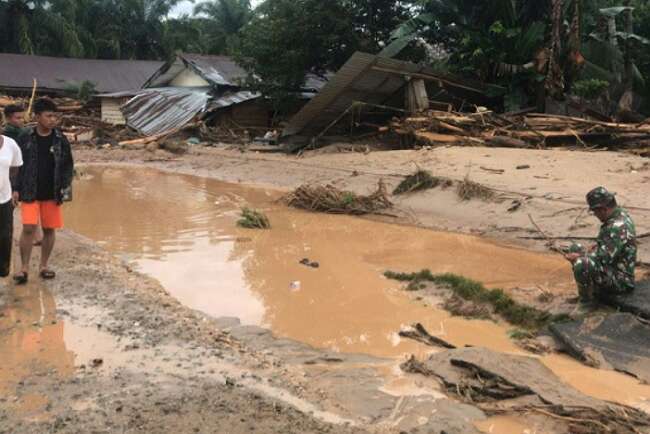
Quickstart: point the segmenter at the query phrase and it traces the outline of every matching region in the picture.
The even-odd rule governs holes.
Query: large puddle
[[[65,209],[66,225],[73,230],[95,240],[107,249],[125,258],[141,271],[158,279],[172,295],[188,306],[217,317],[234,315],[246,323],[271,328],[275,334],[333,350],[393,357],[429,351],[418,344],[400,339],[397,334],[400,328],[419,321],[431,331],[458,346],[479,345],[506,352],[521,352],[508,337],[507,326],[487,321],[468,321],[409,298],[399,289],[400,285],[381,277],[384,270],[412,271],[427,268],[435,272],[453,272],[484,282],[487,286],[539,288],[554,291],[567,290],[573,285],[567,264],[560,257],[534,253],[491,243],[480,238],[380,223],[351,217],[320,215],[292,210],[278,204],[278,192],[243,187],[198,177],[175,175],[153,170],[126,168],[90,167],[84,169],[84,178],[75,184],[75,201]],[[565,357],[551,356],[542,360],[563,379],[586,393],[606,399],[637,405],[650,397],[650,389],[621,374],[591,370]],[[251,205],[266,212],[274,228],[269,231],[242,230],[235,225],[243,205]],[[313,268],[299,264],[304,257],[321,265]]]
[[[153,170],[110,168],[88,168],[83,181],[77,183],[74,202],[66,210],[66,223],[68,227],[97,241],[107,249],[125,257],[141,271],[160,280],[167,290],[186,305],[214,316],[236,316],[246,323],[268,327],[278,334],[315,345],[341,351],[393,356],[414,351],[414,343],[400,341],[396,334],[401,327],[418,321],[455,344],[486,345],[505,351],[517,351],[498,325],[486,321],[467,321],[412,301],[398,290],[400,285],[382,277],[384,270],[417,270],[428,267],[434,272],[455,272],[481,281],[491,286],[558,288],[572,284],[566,263],[558,258],[495,245],[475,237],[430,231],[375,222],[344,216],[329,216],[291,210],[277,203],[278,193],[234,185],[197,177],[173,175]],[[241,207],[247,203],[262,209],[269,215],[273,228],[269,231],[244,230],[235,226]],[[319,262],[319,268],[311,268],[299,263],[304,258]]]

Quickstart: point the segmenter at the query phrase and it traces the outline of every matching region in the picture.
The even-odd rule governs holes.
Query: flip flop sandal
[[[28,281],[28,273],[24,272],[20,273],[13,276],[14,282],[18,285],[23,285],[27,283]]]
[[[56,273],[54,271],[48,270],[41,270],[40,275],[41,278],[48,280],[53,279],[56,277]]]

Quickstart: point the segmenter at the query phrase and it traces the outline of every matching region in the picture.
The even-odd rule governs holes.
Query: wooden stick
[[[31,112],[32,110],[35,97],[36,94],[37,82],[36,78],[33,78],[33,84],[32,93],[30,99],[30,100],[27,111],[25,113],[25,122],[29,122],[31,118]]]
[[[537,231],[546,239],[549,249],[556,252],[564,255],[564,252],[556,246],[554,241],[540,228],[534,220],[531,214],[528,214],[528,217],[531,222]]]
[[[439,338],[432,335],[426,330],[422,324],[417,323],[412,326],[414,330],[404,330],[399,332],[399,336],[411,339],[425,344],[431,346],[440,346],[444,348],[451,349],[455,349],[455,346]]]
[[[593,419],[581,419],[558,415],[538,408],[533,407],[530,410],[550,417],[571,422],[580,423],[592,423],[598,425],[608,432],[611,432],[611,429],[603,423]]]

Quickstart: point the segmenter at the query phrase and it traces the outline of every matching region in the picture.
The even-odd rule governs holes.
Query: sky
[[[173,11],[171,16],[179,16],[185,14],[192,14],[193,9],[194,5],[189,1],[184,1],[179,3]],[[253,7],[254,7],[262,1],[260,0],[253,0],[251,3]],[[195,4],[203,1],[205,0],[195,0]]]

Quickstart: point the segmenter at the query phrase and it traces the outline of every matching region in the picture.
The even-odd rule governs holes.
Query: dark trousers
[[[14,208],[12,202],[10,201],[0,205],[0,277],[6,277],[10,274],[12,250],[13,238],[13,212]]]

